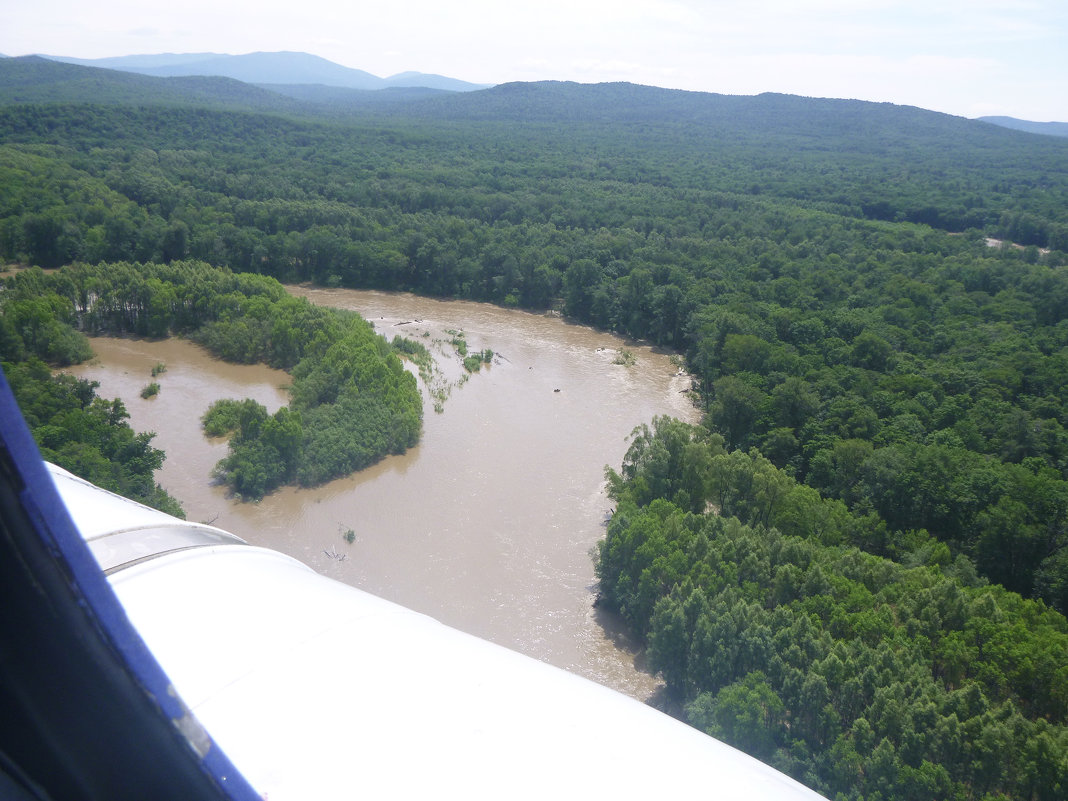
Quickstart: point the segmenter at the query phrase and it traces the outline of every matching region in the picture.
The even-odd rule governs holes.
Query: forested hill
[[[804,97],[772,93],[747,96],[677,90],[625,83],[582,84],[570,82],[547,81],[528,83],[507,83],[479,92],[423,104],[417,112],[432,116],[521,122],[582,122],[619,124],[670,123],[696,135],[695,126],[703,130],[705,135],[759,135],[769,133],[790,134],[800,137],[833,137],[837,140],[873,135],[911,141],[933,137],[960,136],[967,131],[982,138],[985,127],[963,118],[907,106],[862,101]],[[853,147],[865,144],[858,138]]]
[[[1023,120],[1005,116],[988,116],[978,118],[982,121],[1007,128],[1039,134],[1054,136],[1068,137],[1068,122],[1042,122]]]
[[[416,90],[365,91],[325,86],[254,86],[223,78],[159,78],[30,58],[0,59],[0,106],[102,103],[132,108],[168,107],[269,113],[283,132],[299,129],[305,141],[337,137],[341,148],[350,147],[368,128],[405,139],[415,134],[432,152],[444,147],[455,152],[440,158],[439,167],[458,157],[495,160],[495,183],[511,173],[533,174],[549,163],[556,176],[566,172],[577,178],[795,200],[807,206],[851,217],[921,223],[956,233],[972,228],[1022,244],[1068,250],[1068,146],[1066,142],[916,108],[847,100],[817,99],[783,95],[728,96],[623,84],[588,85],[554,82],[507,84],[476,92],[445,93]],[[13,110],[5,139],[91,145],[136,138],[148,147],[195,146],[218,135],[244,140],[248,131],[269,130],[264,120],[200,117],[198,126],[160,121],[147,126],[120,124],[121,114],[67,127],[32,109]],[[420,194],[433,190],[435,181],[423,182]]]
[[[77,103],[91,102],[96,104],[130,105],[204,106],[218,109],[241,110],[306,112],[305,106],[290,97],[229,78],[196,76],[161,78],[114,70],[88,67],[58,62],[35,56],[0,59],[0,104]]]
[[[1065,144],[942,113],[891,104],[773,94],[733,96],[671,90],[622,83],[593,85],[553,82],[504,84],[481,92],[426,99],[402,110],[418,120],[536,127],[533,135],[565,150],[576,137],[596,144],[604,178],[682,186],[717,187],[752,194],[795,199],[851,216],[919,222],[955,232],[998,223],[1008,188],[1046,219],[1068,224],[1068,192],[1065,185],[1068,151]],[[1013,237],[1025,244],[1048,244],[1024,231],[1013,231]],[[554,126],[559,136],[544,138]]]

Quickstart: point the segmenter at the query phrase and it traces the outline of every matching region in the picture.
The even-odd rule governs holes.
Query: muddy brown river
[[[273,411],[287,402],[285,373],[260,366],[236,366],[219,362],[184,340],[151,341],[101,338],[92,341],[98,359],[69,371],[100,382],[100,395],[124,399],[136,430],[158,432],[154,443],[168,454],[157,480],[182,503],[190,520],[210,522],[251,542],[288,553],[325,574],[434,617],[445,623],[564,668],[644,700],[656,690],[658,682],[636,663],[635,651],[611,617],[593,608],[595,580],[591,555],[611,505],[604,492],[603,467],[619,467],[633,427],[663,413],[696,422],[698,415],[686,393],[690,383],[666,354],[552,317],[472,303],[375,292],[290,288],[318,304],[354,309],[390,340],[398,333],[428,345],[438,366],[424,393],[424,425],[421,443],[405,455],[391,457],[354,476],[312,489],[285,488],[254,504],[236,502],[210,480],[211,467],[226,454],[226,442],[204,438],[198,420],[214,399],[254,397]],[[469,350],[493,349],[493,362],[468,377],[451,342],[462,331]],[[157,362],[166,364],[157,397],[146,401],[139,396]],[[356,537],[350,545],[342,535],[351,529]]]

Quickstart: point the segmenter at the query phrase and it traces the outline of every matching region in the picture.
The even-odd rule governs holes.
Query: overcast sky
[[[304,51],[384,77],[407,70],[441,74],[478,83],[553,79],[586,82],[619,81],[730,94],[783,93],[894,102],[971,117],[996,113],[1039,121],[1068,121],[1068,0],[535,0],[255,0],[189,0],[161,3],[128,0],[0,0],[0,53],[17,56],[38,53],[86,58],[149,53]]]

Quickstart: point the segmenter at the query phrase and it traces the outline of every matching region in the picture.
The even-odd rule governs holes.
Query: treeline
[[[1068,145],[932,114],[942,124],[911,140],[894,126],[915,125],[906,109],[889,114],[861,104],[873,118],[842,108],[853,124],[824,110],[821,124],[803,132],[782,122],[776,131],[759,126],[772,109],[746,127],[659,119],[624,120],[611,130],[585,119],[557,124],[503,119],[437,123],[423,115],[368,116],[341,123],[200,110],[75,106],[17,106],[0,109],[5,146],[0,153],[0,173],[14,191],[0,199],[0,254],[48,267],[76,260],[165,260],[189,256],[293,280],[385,281],[405,289],[539,305],[535,267],[567,268],[543,259],[516,271],[482,253],[501,234],[510,248],[532,235],[509,228],[542,228],[561,237],[568,259],[603,256],[589,241],[596,232],[628,230],[690,240],[661,246],[672,258],[710,236],[766,235],[767,225],[748,222],[765,214],[802,219],[817,211],[853,223],[865,220],[913,223],[967,233],[973,252],[980,232],[1026,245],[1068,252],[1065,172]],[[427,242],[452,263],[444,270],[424,271],[418,251]],[[456,236],[472,237],[457,248]]]
[[[180,503],[158,485],[153,477],[164,461],[164,452],[151,446],[154,433],[135,433],[128,423],[129,414],[121,400],[107,400],[96,395],[97,383],[62,374],[54,376],[46,363],[35,357],[19,362],[9,361],[9,353],[0,349],[0,359],[5,376],[43,458],[103,488],[181,518],[185,516]]]
[[[1036,458],[1021,464],[1007,463],[960,448],[939,444],[904,443],[896,447],[877,448],[859,439],[838,443],[821,476],[837,492],[804,484],[791,472],[777,466],[757,450],[731,449],[724,435],[660,418],[652,428],[639,427],[620,475],[609,470],[610,487],[644,505],[656,498],[667,498],[685,510],[701,513],[710,507],[752,525],[774,527],[785,534],[813,538],[828,545],[849,544],[901,562],[946,565],[956,561],[973,565],[984,576],[1022,594],[1038,596],[1063,613],[1068,607],[1068,483],[1062,474]]]
[[[620,474],[610,473],[610,492],[618,503],[598,556],[601,602],[618,612],[647,643],[650,666],[662,674],[689,722],[779,768],[830,797],[846,799],[1059,799],[1068,791],[1068,623],[1056,611],[978,578],[970,562],[927,540],[898,562],[862,551],[848,540],[871,535],[870,521],[850,520],[844,510],[818,509],[819,499],[773,475],[774,469],[741,452],[726,453],[718,436],[664,419],[639,433]],[[726,516],[728,508],[750,522]]]
[[[400,453],[419,440],[423,404],[414,378],[406,371],[389,344],[355,313],[320,308],[288,295],[277,281],[263,276],[240,274],[193,261],[165,264],[128,264],[72,265],[50,275],[36,269],[21,272],[7,282],[1,297],[0,335],[4,342],[29,339],[55,363],[71,363],[86,358],[85,339],[73,331],[74,325],[91,334],[133,334],[156,337],[182,333],[224,359],[242,363],[262,362],[291,372],[292,405],[270,416],[257,404],[241,417],[228,457],[219,464],[218,473],[242,497],[257,498],[284,483],[317,484],[365,467],[388,453]],[[66,343],[74,343],[70,352],[56,352]]]

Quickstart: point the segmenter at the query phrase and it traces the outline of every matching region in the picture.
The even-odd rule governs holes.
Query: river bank
[[[609,503],[603,492],[603,466],[620,464],[631,429],[661,413],[696,421],[698,416],[684,393],[689,383],[667,355],[555,318],[467,302],[440,301],[387,293],[290,288],[317,303],[355,309],[389,339],[398,333],[431,345],[449,394],[439,415],[426,397],[422,443],[403,456],[391,457],[354,476],[310,490],[284,488],[255,505],[236,503],[210,481],[210,469],[225,452],[225,442],[208,440],[199,432],[199,415],[217,397],[254,397],[272,409],[285,403],[286,374],[257,366],[246,368],[218,363],[197,347],[185,341],[93,340],[99,360],[70,371],[101,382],[100,394],[124,398],[136,430],[157,430],[156,444],[169,454],[159,482],[185,505],[188,519],[210,521],[253,542],[286,552],[333,577],[435,617],[447,623],[596,680],[644,700],[659,686],[656,680],[635,667],[635,651],[607,615],[593,608],[595,581],[590,551],[599,539]],[[469,351],[492,349],[493,362],[467,378],[460,358],[448,343],[461,330]],[[144,401],[139,395],[157,361],[166,362],[157,397]],[[632,363],[616,363],[623,347],[632,354]]]

